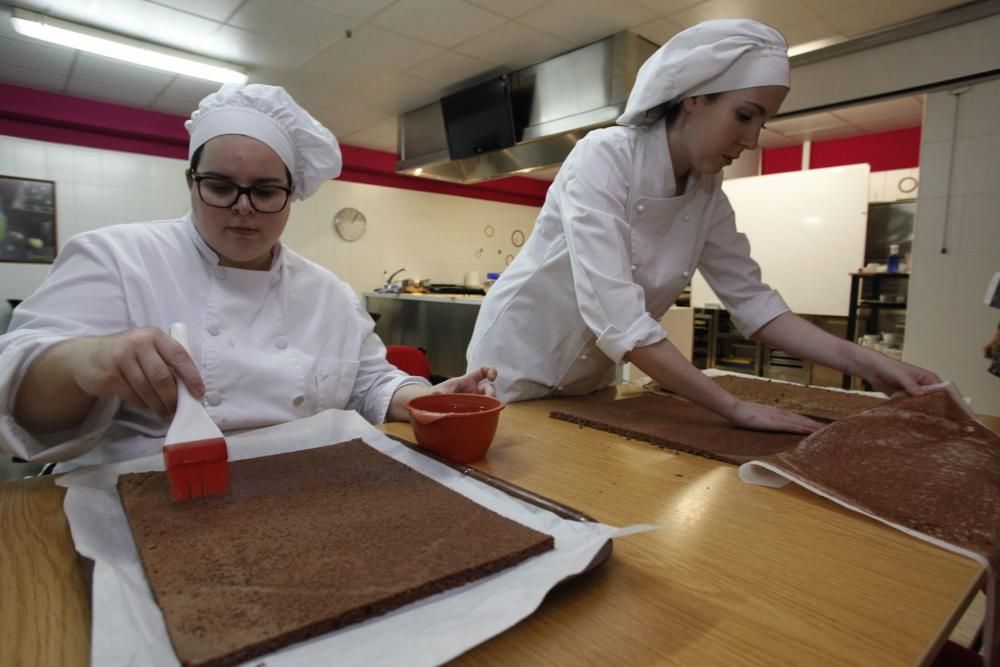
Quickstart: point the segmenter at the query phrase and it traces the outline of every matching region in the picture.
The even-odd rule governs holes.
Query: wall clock
[[[354,241],[362,237],[366,230],[366,218],[363,213],[354,208],[346,207],[337,212],[333,219],[333,226],[337,234],[346,241]]]

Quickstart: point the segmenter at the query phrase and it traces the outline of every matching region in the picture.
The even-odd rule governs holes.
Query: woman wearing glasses
[[[425,379],[408,376],[389,365],[372,321],[347,283],[280,244],[293,200],[306,198],[341,171],[341,155],[336,139],[278,86],[226,86],[203,100],[186,125],[190,133],[188,180],[192,212],[178,220],[110,226],[78,235],[66,243],[43,286],[16,309],[9,333],[0,338],[0,444],[23,459],[81,464],[121,460],[158,452],[176,401],[175,376],[183,381],[223,431],[260,427],[305,417],[329,408],[355,409],[372,423],[409,418],[403,404],[412,397],[435,390],[491,393],[495,370],[482,368],[431,388]],[[188,324],[192,357],[165,332],[177,320]]]

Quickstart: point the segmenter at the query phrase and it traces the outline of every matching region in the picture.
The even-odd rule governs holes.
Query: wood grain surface
[[[555,589],[535,613],[511,629],[457,659],[460,665],[577,665],[581,664],[746,665],[804,664],[889,666],[927,664],[978,588],[984,573],[976,563],[908,536],[792,486],[777,490],[743,484],[734,466],[658,448],[549,418],[548,413],[566,401],[545,400],[509,405],[503,412],[495,442],[478,468],[612,524],[654,523],[660,529],[616,540],[612,558],[599,569]],[[75,553],[61,504],[64,493],[50,478],[0,483],[0,665],[84,665],[89,663],[89,597],[80,560]],[[382,425],[384,432],[412,439],[408,423]],[[988,426],[1000,433],[1000,419],[984,418]]]

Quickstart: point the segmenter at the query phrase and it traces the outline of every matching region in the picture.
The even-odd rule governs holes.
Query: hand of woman
[[[495,396],[496,392],[494,384],[497,374],[496,369],[484,366],[469,372],[462,376],[446,380],[433,387],[433,393],[474,393]]]
[[[923,386],[940,383],[940,379],[931,371],[899,361],[874,351],[870,351],[871,355],[866,362],[863,369],[859,374],[875,389],[890,396],[899,391],[904,391],[911,395],[918,395],[924,392]]]
[[[116,334],[77,339],[67,352],[73,379],[82,391],[91,396],[116,396],[135,405],[148,408],[164,419],[175,411],[177,398],[175,374],[181,378],[195,397],[199,398],[204,392],[204,385],[194,362],[182,346],[157,326],[123,331]]]
[[[798,414],[778,409],[772,406],[763,405],[742,401],[738,401],[734,410],[725,416],[737,427],[754,430],[810,434],[823,427],[823,424]]]
[[[998,329],[986,343],[983,349],[985,358],[992,359],[993,349],[999,345],[1000,345],[1000,329]]]

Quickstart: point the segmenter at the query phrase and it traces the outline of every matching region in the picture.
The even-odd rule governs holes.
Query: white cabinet
[[[919,188],[919,168],[914,168],[903,169],[875,172],[871,173],[869,183],[869,203],[888,202],[903,200],[916,199]]]

